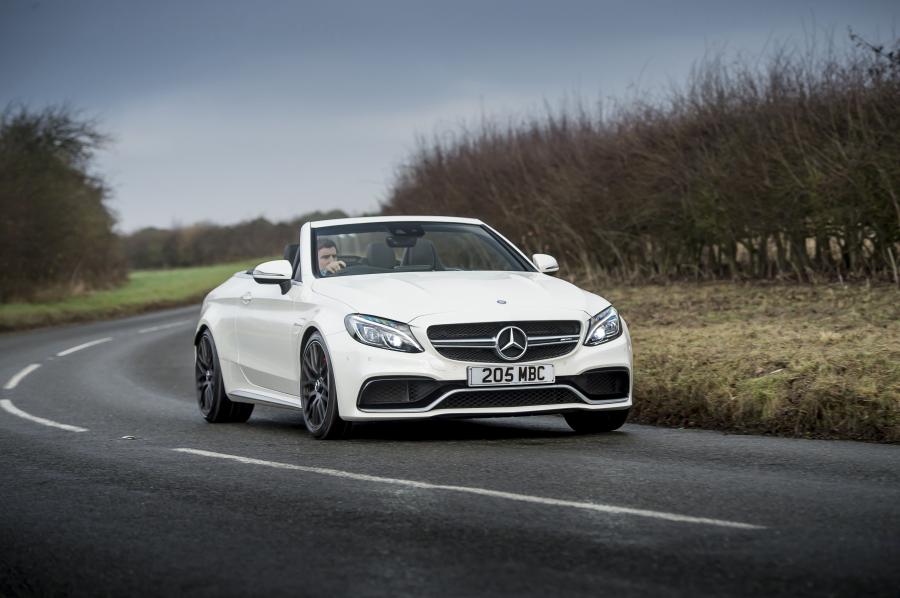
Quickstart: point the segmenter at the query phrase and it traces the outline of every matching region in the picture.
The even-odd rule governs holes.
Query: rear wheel
[[[195,368],[195,379],[197,384],[198,404],[201,412],[206,420],[213,423],[238,422],[246,422],[253,410],[254,404],[238,403],[230,400],[226,395],[218,357],[215,345],[210,330],[204,330],[196,347]]]
[[[317,332],[311,335],[303,349],[301,369],[301,390],[304,419],[308,430],[316,439],[336,439],[345,436],[349,430],[351,424],[341,419],[339,413],[333,371],[329,354],[321,335]]]
[[[626,422],[629,412],[629,408],[624,410],[591,412],[582,411],[578,412],[565,413],[564,417],[569,426],[577,433],[596,433],[609,432],[619,428]]]

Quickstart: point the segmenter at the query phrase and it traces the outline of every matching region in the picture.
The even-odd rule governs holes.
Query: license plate
[[[554,368],[552,364],[534,364],[528,365],[482,366],[468,367],[468,386],[496,386],[530,384],[547,384],[555,382]]]

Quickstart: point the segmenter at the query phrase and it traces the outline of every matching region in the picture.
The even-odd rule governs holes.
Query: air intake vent
[[[434,408],[437,409],[501,408],[552,405],[571,403],[584,403],[576,394],[567,388],[538,388],[530,389],[518,388],[516,389],[489,391],[469,391],[457,393],[447,397]]]

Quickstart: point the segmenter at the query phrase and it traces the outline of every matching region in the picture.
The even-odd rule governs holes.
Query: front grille
[[[427,335],[439,354],[452,360],[487,363],[505,363],[531,361],[556,358],[569,353],[576,348],[580,339],[581,323],[577,321],[508,321],[506,322],[492,322],[436,325],[430,326],[427,330]],[[525,353],[517,360],[506,360],[497,355],[491,342],[484,341],[495,338],[500,331],[507,326],[515,326],[523,330],[529,338],[529,345]],[[534,337],[555,337],[574,337],[572,341],[549,344],[540,344]],[[480,344],[489,346],[441,346],[441,341],[454,341],[458,343],[467,340],[472,340],[474,345]]]
[[[448,397],[435,407],[438,409],[498,408],[551,405],[583,402],[573,391],[563,388],[518,388],[506,390],[480,391],[470,391],[457,393]]]
[[[427,328],[427,334],[430,341],[472,338],[492,338],[503,328],[507,326],[516,326],[520,328],[529,336],[578,335],[582,324],[578,321],[512,321],[510,322],[496,322],[474,323],[434,325]]]

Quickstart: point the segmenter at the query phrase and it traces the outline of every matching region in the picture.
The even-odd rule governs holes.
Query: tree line
[[[299,229],[305,221],[346,217],[342,210],[315,211],[281,223],[259,218],[231,225],[205,223],[167,228],[145,228],[124,236],[114,232],[115,218],[107,203],[109,192],[101,177],[93,172],[94,153],[109,141],[95,123],[64,106],[35,111],[11,104],[0,115],[0,209],[3,217],[0,233],[0,266],[5,274],[0,279],[0,303],[58,298],[122,284],[130,269],[167,268],[204,265],[249,258],[280,255],[287,244],[297,242]]]
[[[274,223],[262,217],[230,225],[218,225],[211,223],[203,223],[166,229],[152,227],[144,228],[123,237],[124,250],[130,267],[137,269],[166,268],[205,265],[250,258],[281,255],[286,244],[299,242],[299,228],[308,221],[348,217],[346,213],[340,210],[308,212],[291,220]]]
[[[424,141],[400,171],[382,211],[388,214],[420,213],[474,216],[494,224],[530,251],[550,251],[579,274],[628,281],[683,279],[791,279],[801,281],[833,279],[885,279],[897,282],[900,257],[900,39],[889,50],[850,35],[855,44],[847,53],[776,51],[760,65],[715,56],[696,65],[685,86],[673,88],[660,98],[589,109],[578,101],[541,116],[504,124],[489,120],[432,141]]]
[[[33,299],[37,297],[70,294],[81,290],[117,285],[125,279],[127,267],[117,236],[113,232],[114,218],[106,204],[108,192],[102,180],[91,172],[90,166],[95,151],[107,141],[92,122],[82,119],[65,107],[32,112],[20,106],[8,106],[0,116],[0,244],[0,302]]]

